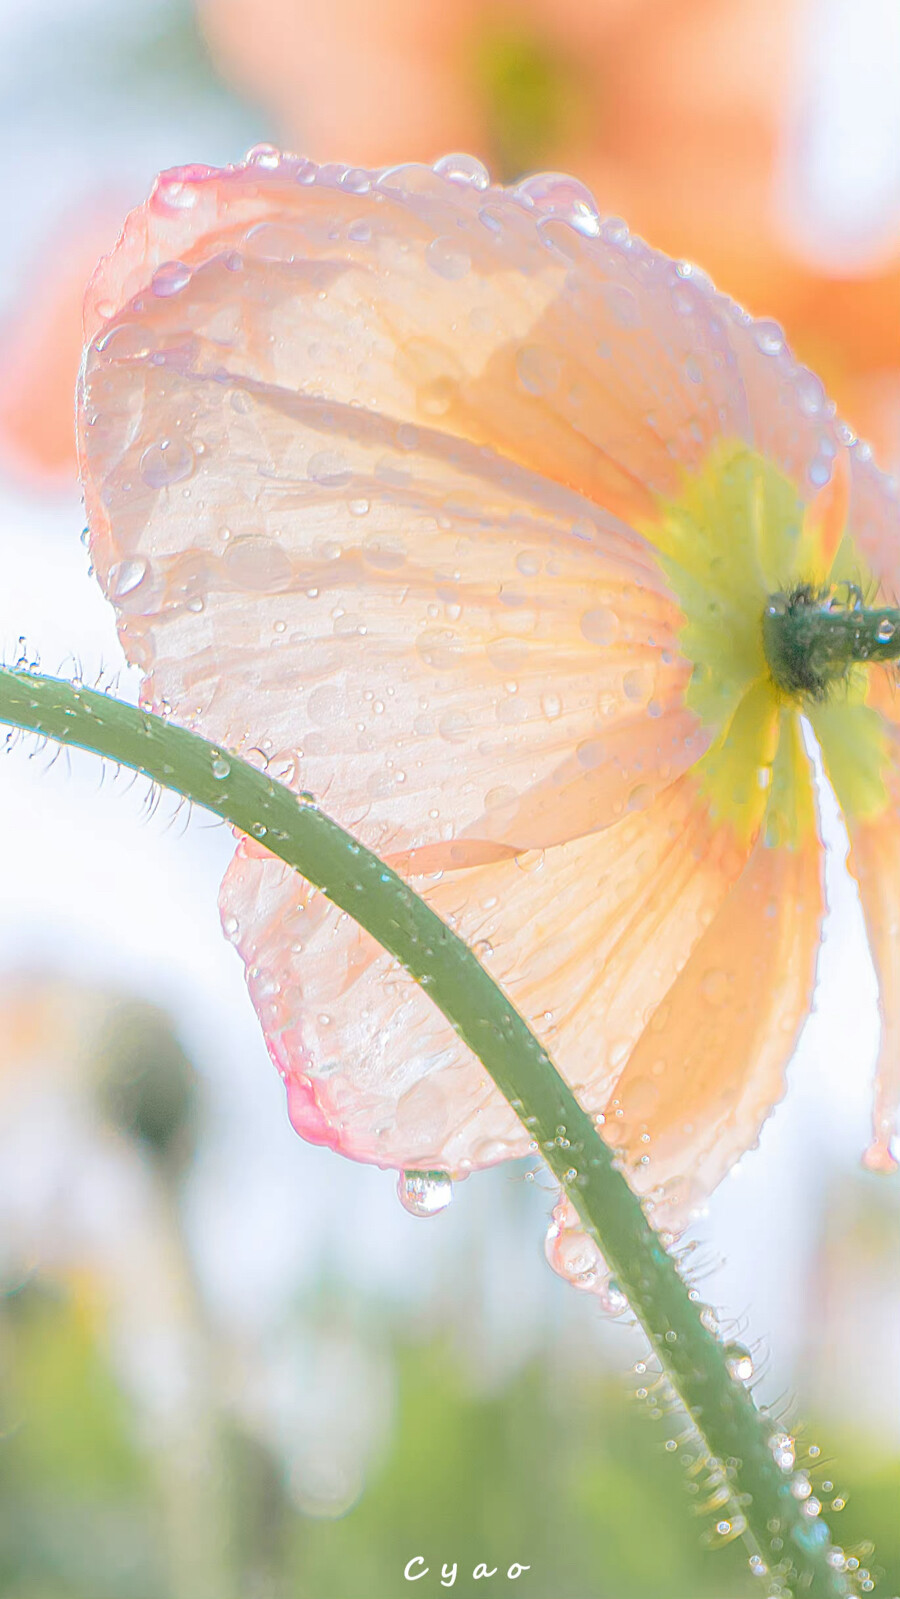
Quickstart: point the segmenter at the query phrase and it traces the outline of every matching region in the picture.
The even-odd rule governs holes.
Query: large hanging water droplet
[[[723,1352],[727,1369],[732,1378],[743,1383],[749,1382],[754,1374],[754,1362],[751,1354],[744,1346],[735,1342],[726,1345]]]
[[[448,1173],[437,1171],[420,1171],[408,1170],[400,1173],[397,1188],[399,1199],[405,1210],[414,1216],[425,1218],[435,1215],[447,1208],[453,1197],[452,1181]]]

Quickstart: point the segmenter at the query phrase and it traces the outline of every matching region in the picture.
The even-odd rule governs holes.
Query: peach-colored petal
[[[738,1157],[756,1142],[762,1124],[785,1091],[784,1073],[811,1005],[823,909],[822,852],[813,824],[811,775],[795,775],[793,802],[804,812],[801,843],[796,848],[772,846],[765,835],[758,838],[745,869],[639,1040],[618,1083],[607,1138],[625,1149],[640,1190],[659,1194],[659,1220],[678,1231]]]
[[[623,813],[635,789],[655,792],[701,753],[694,719],[680,704],[687,671],[677,652],[678,613],[649,549],[602,505],[483,446],[504,399],[484,377],[499,344],[520,356],[512,388],[536,402],[555,357],[527,340],[528,329],[562,287],[565,264],[545,247],[530,211],[498,191],[486,196],[502,216],[505,238],[478,219],[482,193],[419,168],[368,193],[299,182],[297,164],[271,172],[256,164],[213,181],[190,175],[163,181],[91,288],[88,326],[110,311],[87,355],[82,406],[82,449],[94,559],[119,612],[125,650],[148,669],[147,697],[237,750],[260,745],[289,780],[312,791],[380,846],[436,844],[464,832],[521,848],[601,826]],[[603,351],[605,412],[622,459],[643,452],[637,420],[624,436]],[[559,457],[603,454],[570,420],[558,419]],[[549,428],[539,404],[516,444],[521,457]],[[624,286],[605,311],[613,334],[632,292]],[[642,405],[649,376],[650,345],[632,369]],[[446,385],[471,396],[458,415],[443,414]],[[671,458],[654,434],[654,472],[671,477]],[[256,684],[261,714],[247,715],[247,683]],[[608,738],[621,757],[600,771]],[[630,495],[631,468],[612,462]],[[614,249],[603,270],[626,272]],[[141,290],[114,315],[113,299]],[[656,725],[633,724],[646,707]],[[523,830],[498,826],[519,814]]]
[[[87,300],[88,378],[111,408],[105,461],[86,444],[89,464],[103,477],[124,422],[123,384],[96,370],[129,361],[130,404],[158,402],[175,367],[189,402],[211,406],[210,383],[266,384],[271,406],[300,395],[370,409],[479,444],[501,446],[502,453],[614,509],[646,516],[656,495],[679,490],[679,468],[695,468],[722,434],[757,448],[797,478],[800,491],[811,497],[825,481],[820,468],[841,446],[819,381],[795,363],[773,323],[753,323],[696,273],[651,250],[616,221],[602,224],[588,192],[572,180],[545,174],[509,190],[484,189],[479,179],[412,166],[377,175],[262,155],[224,173],[189,167],[162,176],[147,204],[129,218],[121,244],[97,274]],[[346,424],[338,412],[318,421],[319,432],[342,433]],[[115,331],[101,363],[95,346]]]
[[[900,497],[896,481],[886,476],[871,460],[866,446],[853,450],[848,523],[847,529],[859,554],[866,561],[868,569],[844,574],[861,585],[867,604],[895,605],[900,597]],[[871,592],[871,577],[878,582],[877,594]],[[871,678],[874,685],[882,680],[879,672]]]
[[[758,839],[742,874],[730,890],[661,1003],[654,1010],[617,1081],[607,1109],[604,1135],[628,1160],[632,1184],[650,1200],[656,1225],[677,1235],[691,1221],[732,1163],[756,1143],[762,1125],[785,1091],[785,1071],[811,1004],[824,903],[823,856],[814,828],[811,774],[794,728],[795,779],[790,798],[803,840],[798,848],[772,846],[765,836]],[[626,1307],[596,1244],[586,1232],[569,1198],[561,1194],[546,1240],[547,1261],[573,1285],[599,1295],[607,1310],[615,1314]]]
[[[701,753],[678,697],[686,675],[675,643],[680,620],[651,552],[621,519],[646,519],[720,434],[789,443],[795,470],[839,447],[803,398],[810,380],[727,302],[613,225],[605,228],[571,180],[535,180],[510,194],[423,167],[370,176],[262,155],[224,174],[193,168],[165,175],[93,282],[85,316],[90,335],[81,400],[81,452],[95,564],[118,611],[125,650],[147,670],[146,698],[237,750],[260,746],[289,781],[313,791],[380,848],[433,846],[464,834],[519,848],[606,825],[640,788],[648,798]],[[644,707],[662,710],[658,729],[616,730]],[[600,769],[604,749],[628,755]]]
[[[879,987],[882,1034],[876,1071],[872,1145],[866,1158],[873,1167],[891,1170],[895,1164],[891,1150],[900,1106],[900,924],[896,910],[900,863],[900,698],[894,666],[867,668],[866,706],[848,706],[839,701],[816,710],[812,720],[821,745],[824,764],[847,822],[851,848],[847,865],[857,880]],[[863,571],[848,570],[847,576],[861,585],[868,604],[896,605],[900,596],[900,499],[895,482],[873,466],[864,450],[854,456],[848,529],[867,567]]]
[[[876,1169],[895,1170],[897,1163],[891,1151],[900,1107],[900,903],[897,888],[900,877],[900,825],[895,807],[877,820],[861,822],[850,828],[851,848],[847,863],[858,883],[870,946],[878,978],[881,1021],[881,1039],[875,1079],[875,1100],[873,1114],[873,1142],[867,1154],[867,1163]]]
[[[891,1150],[900,1109],[900,919],[897,890],[900,868],[900,709],[895,672],[890,666],[870,670],[866,706],[827,705],[818,709],[812,721],[822,752],[823,763],[847,822],[850,844],[848,867],[857,882],[879,989],[881,1037],[875,1076],[873,1141],[865,1159],[873,1168],[891,1170],[896,1164]],[[861,729],[870,735],[862,742]]]
[[[819,908],[815,826],[777,828],[765,791],[739,841],[727,817],[768,762],[750,739],[750,770],[706,763],[704,792],[687,772],[710,742],[685,702],[689,665],[680,652],[683,620],[652,546],[640,535],[720,448],[757,451],[788,476],[798,498],[797,529],[783,528],[788,568],[805,501],[814,539],[832,548],[848,476],[852,526],[867,468],[837,425],[816,380],[792,359],[774,325],[754,323],[704,281],[598,217],[588,194],[569,178],[537,178],[511,192],[486,187],[476,167],[462,163],[368,175],[259,153],[240,169],[167,173],[91,286],[79,436],[95,563],[117,611],[125,650],[146,669],[145,698],[236,751],[263,750],[275,775],[315,795],[397,865],[483,954],[589,1109],[598,1113],[665,1035],[695,1072],[693,1162],[705,1187],[759,1129],[805,1006]],[[223,920],[247,963],[251,988],[299,1130],[365,1161],[463,1171],[522,1151],[523,1133],[477,1063],[426,998],[359,929],[257,846],[243,844],[223,888]],[[726,1017],[705,1018],[704,955],[690,958],[716,917],[741,1031],[751,992],[741,964],[740,925],[748,927],[748,969],[774,990],[760,1011],[782,1028],[726,1084],[717,1072],[729,1039]],[[674,1072],[655,1131],[653,1183],[685,1174],[684,1099]],[[737,477],[724,526],[712,505],[703,537],[747,539]],[[767,803],[772,824],[736,889]],[[649,1043],[648,1022],[671,993],[671,1016]],[[775,737],[778,710],[765,677],[757,684]],[[783,896],[791,905],[768,926],[762,909]]]
[[[633,814],[604,832],[549,850],[447,874],[439,883],[416,883],[434,909],[470,942],[543,1041],[589,1112],[603,1110],[633,1047],[739,875],[747,856],[726,828],[713,828],[691,778],[684,778],[640,814]],[[526,1151],[528,1137],[481,1067],[417,985],[353,921],[252,844],[240,849],[222,887],[223,926],[240,948],[272,1054],[286,1081],[292,1120],[303,1135],[379,1165],[442,1167],[458,1174]]]

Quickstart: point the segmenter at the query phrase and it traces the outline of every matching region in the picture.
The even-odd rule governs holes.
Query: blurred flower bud
[[[171,1177],[180,1177],[193,1153],[197,1129],[199,1102],[196,1071],[174,1032],[171,1020],[164,1010],[146,1001],[130,1000],[115,1004],[109,1011],[101,1027],[95,1048],[99,1103],[111,1124],[143,1146]]]

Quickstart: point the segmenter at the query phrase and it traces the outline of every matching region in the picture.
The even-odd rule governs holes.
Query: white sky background
[[[820,267],[862,271],[896,250],[900,226],[900,4],[895,0],[810,0],[801,31],[796,102],[789,124],[778,194],[781,225],[799,253]]]
[[[460,1188],[451,1211],[427,1226],[404,1215],[395,1199],[392,1177],[300,1143],[289,1127],[281,1089],[245,992],[240,962],[220,934],[215,895],[231,850],[230,835],[201,815],[166,826],[166,802],[151,821],[142,816],[142,786],[99,781],[99,765],[91,757],[28,760],[20,750],[0,763],[0,971],[52,966],[106,986],[113,982],[170,1006],[209,1087],[216,1127],[194,1185],[192,1223],[206,1276],[221,1306],[238,1322],[263,1324],[321,1264],[358,1285],[420,1303],[452,1272],[479,1276],[499,1347],[529,1341],[552,1321],[584,1324],[625,1364],[627,1338],[603,1330],[589,1299],[558,1283],[540,1258],[546,1195],[515,1187],[509,1171],[474,1178]],[[793,1382],[794,1359],[808,1332],[807,1277],[823,1186],[855,1168],[868,1136],[870,1081],[877,1039],[874,980],[853,885],[832,863],[832,901],[815,1008],[792,1069],[789,1096],[765,1129],[762,1144],[720,1188],[698,1233],[705,1256],[725,1260],[703,1288],[768,1345],[772,1393]],[[185,160],[225,162],[271,131],[220,98],[118,96],[109,84],[97,90],[103,115],[88,114],[81,72],[94,70],[85,46],[72,71],[68,44],[98,22],[137,33],[140,18],[165,8],[148,0],[0,0],[0,137],[3,147],[0,303],[52,218],[101,176],[140,199],[158,168]],[[799,246],[822,261],[823,241],[863,233],[875,252],[900,230],[900,3],[896,0],[816,0],[809,13],[801,107],[782,175],[782,194],[805,199],[791,208]],[[89,683],[100,669],[122,667],[110,611],[88,575],[75,492],[47,504],[0,483],[0,647],[9,655],[22,633],[50,672],[79,656]],[[900,1352],[894,1339],[894,1370],[860,1374],[853,1402],[873,1421],[900,1436]],[[840,830],[832,817],[828,838],[840,850]],[[123,671],[122,691],[135,692],[135,677]]]

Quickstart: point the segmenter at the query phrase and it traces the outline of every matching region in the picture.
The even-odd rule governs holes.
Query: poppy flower
[[[884,1022],[872,1162],[887,1165],[900,1078],[896,891],[900,861],[900,740],[891,666],[852,667],[811,684],[774,669],[763,618],[808,595],[845,609],[895,587],[898,499],[771,322],[755,322],[697,272],[648,248],[570,178],[543,175],[503,190],[470,157],[370,172],[281,157],[265,146],[233,169],[187,168],[164,174],[96,275],[87,298],[78,436],[95,568],[117,612],[123,650],[144,672],[143,701],[306,792],[399,870],[473,947],[525,1016],[666,1226],[677,1230],[749,1145],[784,1089],[784,1072],[811,1003],[824,900],[811,737],[843,809],[878,975]],[[245,960],[249,985],[298,1132],[364,1162],[456,1176],[527,1152],[529,1135],[427,995],[349,918],[252,839],[242,840],[221,891],[222,924]]]

